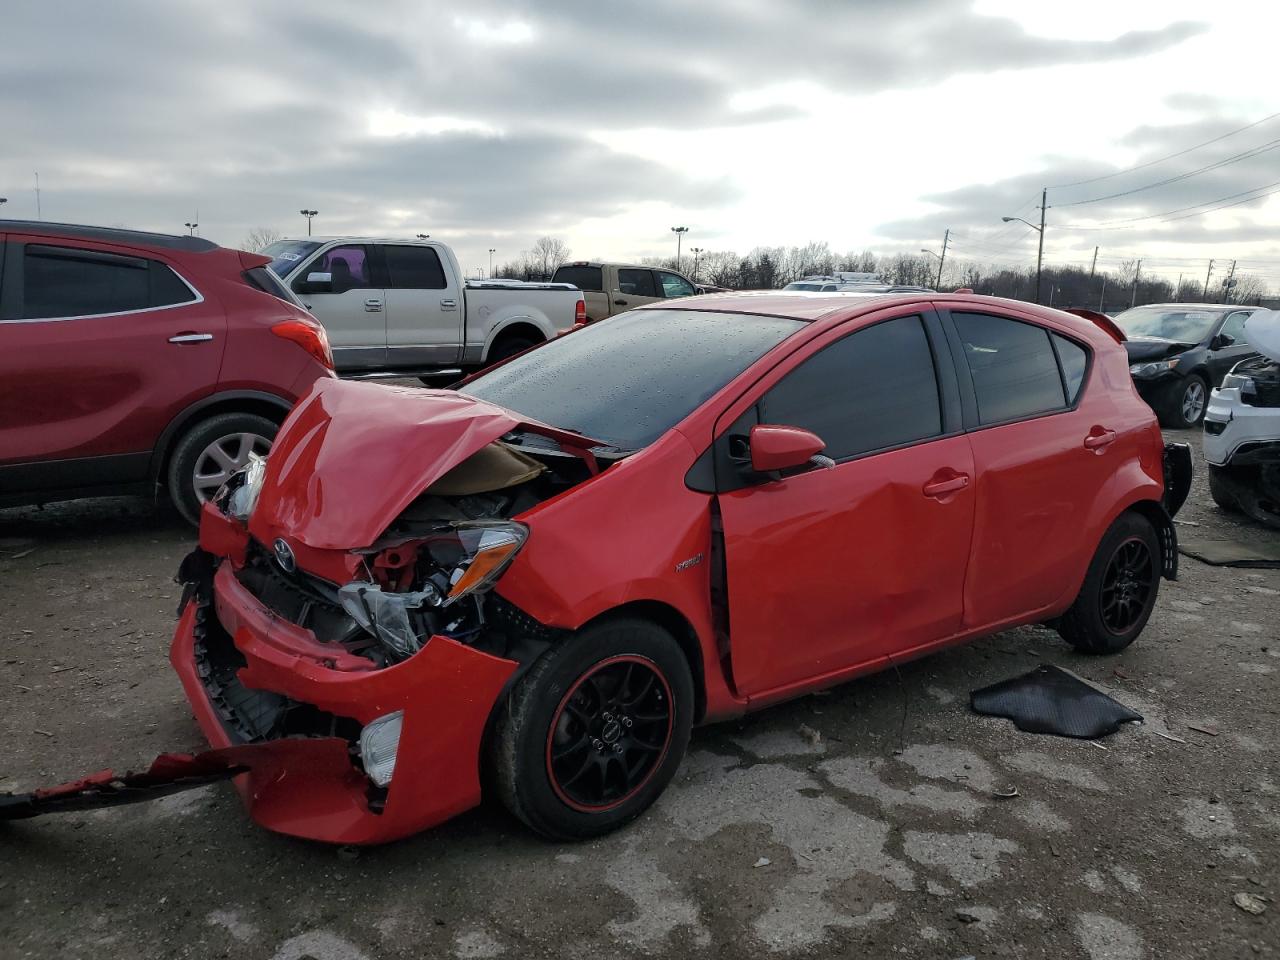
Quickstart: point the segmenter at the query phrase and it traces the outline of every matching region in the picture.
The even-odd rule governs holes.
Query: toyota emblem
[[[282,539],[278,538],[274,541],[273,548],[276,560],[281,569],[288,573],[293,573],[296,569],[296,559],[293,551],[287,542]]]

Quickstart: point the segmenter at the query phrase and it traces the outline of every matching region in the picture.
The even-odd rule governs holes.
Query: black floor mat
[[[1144,720],[1142,716],[1072,675],[1055,666],[1043,665],[1029,673],[971,692],[971,707],[976,713],[1010,718],[1020,730],[1078,738],[1093,738],[1115,732],[1121,723]]]

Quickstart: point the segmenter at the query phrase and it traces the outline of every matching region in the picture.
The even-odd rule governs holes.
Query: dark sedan
[[[1239,361],[1256,355],[1256,351],[1245,341],[1244,322],[1256,308],[1206,304],[1151,304],[1124,311],[1115,317],[1115,322],[1126,334],[1131,373],[1139,393],[1155,411],[1163,427],[1192,428],[1202,420],[1211,388],[1219,386],[1226,373]]]

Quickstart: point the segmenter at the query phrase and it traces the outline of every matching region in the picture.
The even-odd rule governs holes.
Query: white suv
[[[1225,510],[1242,512],[1268,526],[1280,528],[1280,312],[1265,310],[1255,312],[1245,323],[1247,340],[1262,356],[1238,362],[1225,377],[1221,386],[1213,391],[1204,418],[1203,452],[1208,463],[1210,492],[1217,504]]]

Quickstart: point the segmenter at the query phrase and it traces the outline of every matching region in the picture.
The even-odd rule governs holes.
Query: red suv
[[[318,378],[334,376],[325,331],[266,268],[267,257],[222,248],[203,238],[71,225],[0,220],[0,507],[163,489],[182,514],[195,523],[201,506],[253,453],[264,454],[287,412]]]
[[[1017,624],[1050,623],[1080,652],[1116,653],[1139,636],[1155,604],[1161,576],[1176,576],[1175,513],[1191,481],[1188,447],[1164,444],[1153,414],[1134,390],[1118,332],[1064,312],[973,295],[715,295],[638,309],[533,349],[470,379],[456,393],[324,380],[291,414],[268,461],[238,475],[203,512],[199,545],[179,574],[188,587],[171,655],[204,733],[242,773],[236,782],[256,821],[274,830],[341,843],[382,842],[435,824],[479,802],[482,778],[532,828],[550,837],[587,837],[619,826],[650,805],[674,775],[694,724],[733,717]]]

